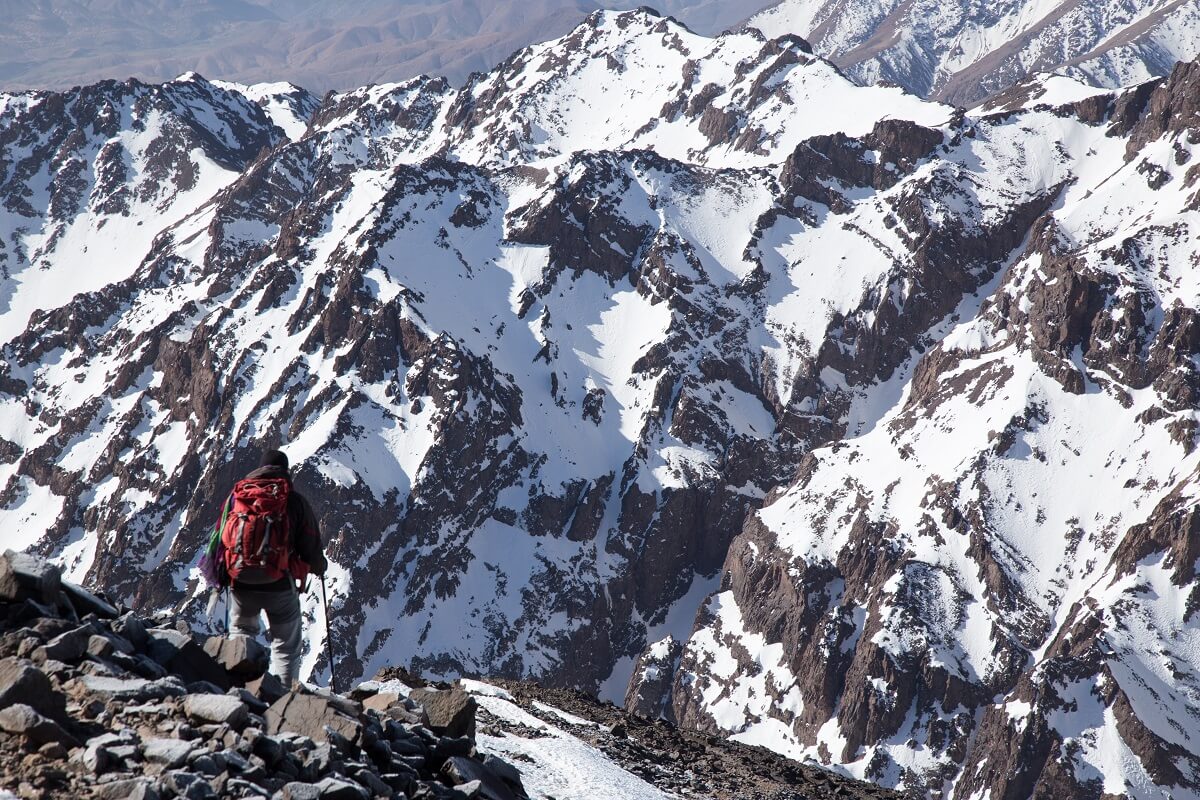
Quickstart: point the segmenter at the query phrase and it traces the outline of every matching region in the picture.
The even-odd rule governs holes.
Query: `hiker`
[[[236,483],[224,507],[219,524],[223,561],[232,595],[231,616],[233,633],[258,636],[261,612],[267,613],[271,643],[271,671],[289,690],[298,678],[301,638],[301,613],[299,593],[304,590],[309,572],[321,578],[327,569],[318,523],[308,501],[292,487],[287,456],[279,450],[266,450],[262,456],[261,466]]]

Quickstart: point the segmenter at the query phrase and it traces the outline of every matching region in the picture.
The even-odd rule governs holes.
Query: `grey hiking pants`
[[[300,603],[296,587],[291,585],[290,589],[261,591],[238,587],[232,588],[231,625],[233,632],[254,637],[258,635],[260,626],[260,613],[265,611],[269,624],[268,637],[271,643],[271,661],[270,672],[280,679],[286,689],[290,689],[299,676],[302,627]]]

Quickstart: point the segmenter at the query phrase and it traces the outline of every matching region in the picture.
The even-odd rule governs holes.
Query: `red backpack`
[[[235,485],[221,526],[221,542],[230,579],[236,580],[243,570],[250,568],[262,569],[271,580],[277,580],[292,573],[292,562],[296,561],[289,528],[288,502],[290,487],[287,479],[248,479],[239,480]]]

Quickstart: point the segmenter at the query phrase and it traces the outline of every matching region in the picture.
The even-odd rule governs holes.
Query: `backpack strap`
[[[234,501],[234,496],[232,491],[223,507],[220,520],[214,530],[213,536],[210,539],[210,543],[214,540],[219,539],[225,527],[229,512],[231,511]]]

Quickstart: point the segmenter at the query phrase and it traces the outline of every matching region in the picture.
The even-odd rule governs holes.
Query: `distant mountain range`
[[[487,71],[520,47],[566,34],[591,12],[602,8],[627,9],[640,4],[634,0],[365,0],[332,3],[315,0],[0,0],[0,89],[65,88],[106,78],[163,81],[192,70],[209,77],[246,83],[290,81],[317,93],[406,79],[422,74],[445,76],[460,85],[472,71]],[[717,33],[769,4],[771,0],[665,0],[657,5],[701,33]]]
[[[991,0],[982,3],[959,0],[782,0],[749,21],[769,36],[795,33],[808,39],[818,53],[829,58],[857,80],[867,83],[890,82],[919,95],[965,106],[973,105],[1034,73],[1060,71],[1094,85],[1113,88],[1168,74],[1176,62],[1192,60],[1200,51],[1200,0]]]

